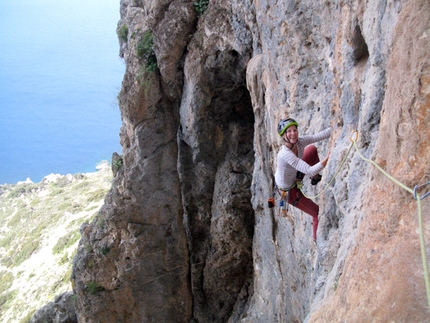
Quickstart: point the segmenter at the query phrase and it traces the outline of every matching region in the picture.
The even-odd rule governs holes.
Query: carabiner
[[[429,185],[430,185],[430,181],[424,184],[418,185],[417,184],[414,188],[414,191],[413,195],[415,200],[417,200],[417,189],[424,186]],[[419,198],[421,199],[421,200],[428,196],[429,194],[430,196],[430,191],[428,192]]]

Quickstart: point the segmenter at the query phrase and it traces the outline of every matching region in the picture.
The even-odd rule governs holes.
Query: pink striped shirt
[[[301,159],[303,156],[304,150],[307,145],[329,138],[331,133],[331,128],[328,128],[314,135],[309,135],[298,138],[297,146],[298,150],[298,158],[292,150],[283,145],[279,151],[277,157],[277,168],[275,174],[275,181],[278,187],[284,189],[290,188],[293,184],[296,178],[297,170],[311,177],[319,173],[324,167],[320,162],[313,166],[309,165]]]

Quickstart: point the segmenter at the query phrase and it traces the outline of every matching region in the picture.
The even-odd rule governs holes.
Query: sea
[[[103,160],[111,161],[112,152],[121,153],[119,134],[121,125],[121,118],[117,99],[125,69],[124,63],[119,56],[119,45],[116,30],[120,15],[120,0],[0,0],[0,184],[15,184],[29,179],[36,183],[49,174],[72,174],[96,171],[96,166]]]

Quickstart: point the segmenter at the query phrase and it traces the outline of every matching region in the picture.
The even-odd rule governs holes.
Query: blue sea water
[[[125,67],[118,55],[119,47],[116,28],[119,17],[119,0],[0,0],[0,184],[21,182],[28,178],[38,183],[43,177],[52,173],[67,174],[94,171],[97,163],[103,160],[110,160],[114,151],[120,152],[119,135],[121,120],[117,99]]]

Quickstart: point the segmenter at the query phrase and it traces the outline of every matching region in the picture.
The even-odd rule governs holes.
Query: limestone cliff
[[[314,133],[332,126],[332,138],[318,145],[321,156],[331,152],[329,162],[323,173],[323,182],[313,189],[306,181],[305,192],[317,194],[335,173],[350,145],[351,132],[358,130],[358,147],[363,155],[376,161],[389,173],[410,187],[429,181],[430,132],[430,3],[423,0],[388,1],[384,0],[280,1],[216,0],[195,2],[183,0],[121,0],[121,20],[118,25],[121,44],[120,54],[127,66],[119,99],[123,123],[121,131],[122,156],[117,156],[114,163],[117,167],[113,187],[98,218],[83,229],[79,251],[74,263],[73,281],[79,322],[425,322],[429,317],[418,235],[417,207],[412,195],[395,185],[353,150],[329,190],[316,200],[321,207],[317,248],[311,244],[311,217],[291,208],[289,217],[279,217],[275,209],[266,208],[266,201],[272,192],[276,155],[281,143],[276,131],[277,121],[291,115],[299,122],[301,135]],[[429,223],[430,197],[422,201],[425,218],[427,249],[430,245]]]

